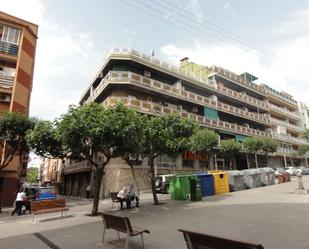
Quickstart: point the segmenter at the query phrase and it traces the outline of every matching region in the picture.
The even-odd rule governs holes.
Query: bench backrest
[[[237,241],[232,240],[213,236],[208,235],[180,229],[178,230],[183,233],[187,246],[188,249],[263,249],[263,246],[261,245],[254,244]]]
[[[109,228],[117,230],[123,232],[131,234],[133,231],[129,218],[125,217],[117,216],[109,214],[103,213],[102,216],[102,218],[104,222],[106,228],[109,229]]]
[[[31,202],[31,210],[33,211],[37,211],[45,209],[62,208],[66,207],[65,206],[65,200],[64,198],[61,198],[57,199],[53,199],[47,200],[35,201]]]

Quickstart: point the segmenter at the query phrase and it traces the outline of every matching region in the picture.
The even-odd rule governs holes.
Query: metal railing
[[[281,140],[289,142],[292,142],[300,144],[308,144],[308,142],[304,139],[296,137],[291,136],[289,135],[279,134],[273,133],[272,136],[275,139]]]
[[[276,124],[278,124],[291,129],[295,130],[300,132],[304,130],[302,127],[291,124],[285,121],[282,121],[272,117],[270,119],[271,123]]]
[[[124,82],[144,87],[149,88],[169,94],[180,98],[184,98],[188,101],[199,104],[199,105],[211,107],[216,109],[222,111],[243,117],[251,120],[255,120],[261,122],[265,124],[270,124],[269,114],[261,114],[253,112],[246,111],[242,109],[220,102],[214,100],[185,90],[181,90],[173,86],[154,80],[150,78],[126,71],[124,72],[115,72],[111,71],[102,80],[95,90],[93,90],[92,94],[86,102],[88,103],[92,101],[101,93],[108,82]]]
[[[204,126],[222,129],[232,131],[237,133],[244,134],[251,136],[270,136],[270,133],[266,132],[256,129],[250,128],[236,124],[233,124],[225,121],[208,119],[207,117],[188,112],[180,109],[180,110],[158,104],[153,102],[134,99],[127,97],[108,97],[103,101],[102,106],[115,106],[118,102],[122,102],[126,106],[137,109],[139,111],[150,114],[157,115],[176,113],[180,114],[183,117],[187,117],[192,119]]]
[[[209,87],[217,89],[216,85],[210,84],[208,79],[199,75],[189,72],[171,64],[160,60],[152,56],[147,55],[132,49],[126,49],[114,48],[107,57],[108,58],[113,54],[124,54],[133,55],[143,60],[153,64],[157,66],[160,66],[173,72],[203,83]],[[211,68],[217,72],[215,73],[221,73],[225,76],[229,76],[230,79],[238,82],[250,87],[255,90],[263,94],[265,93],[265,89],[253,83],[247,81],[243,78],[231,72],[216,66],[214,66]],[[222,86],[219,90],[228,95],[234,98],[239,98],[247,103],[252,104],[261,108],[268,108],[266,103],[255,98],[247,95],[242,97],[242,94]]]
[[[62,170],[63,173],[82,172],[80,171],[89,171],[91,170],[91,166],[88,161],[84,160],[82,161],[77,162],[67,165],[65,165],[65,166]]]
[[[11,77],[5,76],[0,73],[0,87],[7,88],[12,88],[14,83],[14,77]]]
[[[10,55],[16,56],[18,55],[19,47],[18,45],[9,43],[8,42],[4,42],[0,40],[0,52],[9,54]]]
[[[265,89],[256,84],[251,82],[236,74],[230,71],[217,66],[213,66],[209,68],[214,72],[219,74],[231,80],[246,86],[247,87],[259,92],[259,93],[264,95],[266,91],[265,90]]]
[[[279,147],[277,149],[278,154],[279,153],[288,154],[295,155],[299,152],[298,151],[293,149],[290,149]]]
[[[295,112],[295,113],[288,110],[284,108],[282,108],[278,106],[274,105],[270,103],[268,105],[270,109],[275,110],[281,113],[281,114],[289,116],[289,117],[293,117],[295,119],[299,120],[301,118],[298,112]]]

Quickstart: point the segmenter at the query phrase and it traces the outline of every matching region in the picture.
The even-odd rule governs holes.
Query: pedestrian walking
[[[21,190],[17,193],[17,195],[15,203],[15,208],[11,214],[12,216],[16,213],[18,213],[18,215],[21,215],[22,209],[23,201],[25,198],[25,192],[24,194],[23,189],[19,189]]]
[[[88,186],[86,188],[86,198],[89,199],[90,197],[91,186],[88,184]]]

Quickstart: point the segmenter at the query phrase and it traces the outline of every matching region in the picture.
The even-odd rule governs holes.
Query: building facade
[[[152,115],[161,115],[171,113],[177,113],[184,117],[190,117],[194,119],[203,127],[215,130],[221,140],[231,138],[241,142],[246,138],[254,136],[273,137],[280,145],[277,152],[270,158],[268,166],[275,167],[282,167],[292,165],[306,165],[305,159],[295,155],[298,146],[307,142],[298,137],[303,129],[298,104],[289,94],[275,91],[266,85],[258,85],[253,82],[258,78],[248,73],[238,75],[225,69],[215,66],[209,67],[190,62],[188,58],[181,59],[179,67],[174,67],[153,57],[134,50],[124,49],[114,49],[108,56],[96,76],[82,96],[80,103],[81,105],[93,102],[99,103],[106,107],[111,107],[121,102],[143,114]],[[204,156],[200,157],[190,152],[186,152],[176,158],[163,156],[156,161],[157,173],[167,173],[203,170],[207,162],[210,161],[211,169],[226,169],[226,164],[223,156],[218,153],[211,158]],[[116,159],[108,165],[103,181],[102,192],[117,191],[127,182],[131,181],[129,168],[120,159]],[[91,169],[86,162],[69,163],[64,169],[68,175],[81,174],[88,174],[87,182],[91,182]],[[149,188],[147,159],[143,159],[136,169],[141,175],[140,179],[142,188]],[[243,152],[233,160],[233,169],[244,169],[248,167],[246,156]],[[257,155],[257,165],[261,167],[266,166],[265,158],[261,155]]]
[[[0,112],[19,112],[28,115],[32,85],[37,37],[38,26],[34,24],[10,15],[0,11]],[[3,205],[10,205],[13,203],[18,186],[23,181],[26,174],[28,159],[28,154],[23,155],[16,155],[10,165],[0,172],[0,182],[5,190],[2,195],[3,199]],[[0,148],[0,157],[2,152],[5,148]],[[19,166],[21,160],[23,166]]]
[[[42,186],[43,185],[51,185],[55,186],[55,189],[58,194],[61,194],[63,179],[62,177],[63,161],[62,159],[54,158],[44,158],[44,161],[42,162],[42,166],[40,178]]]

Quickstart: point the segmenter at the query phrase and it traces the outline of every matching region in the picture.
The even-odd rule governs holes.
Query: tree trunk
[[[134,183],[134,184],[136,187],[138,195],[140,196],[140,190],[138,182],[135,174],[134,167],[131,163],[127,162],[130,167]]]
[[[154,205],[158,205],[159,203],[157,196],[155,183],[155,179],[154,164],[155,157],[151,157],[150,160],[150,169],[151,183],[152,193],[153,195]]]
[[[2,192],[3,188],[4,177],[0,177],[0,213],[2,213],[2,194],[3,190]]]
[[[98,212],[99,201],[100,197],[100,191],[102,182],[102,178],[104,173],[104,167],[96,167],[96,178],[94,184],[94,197],[92,210],[91,215],[93,216],[97,216]]]

